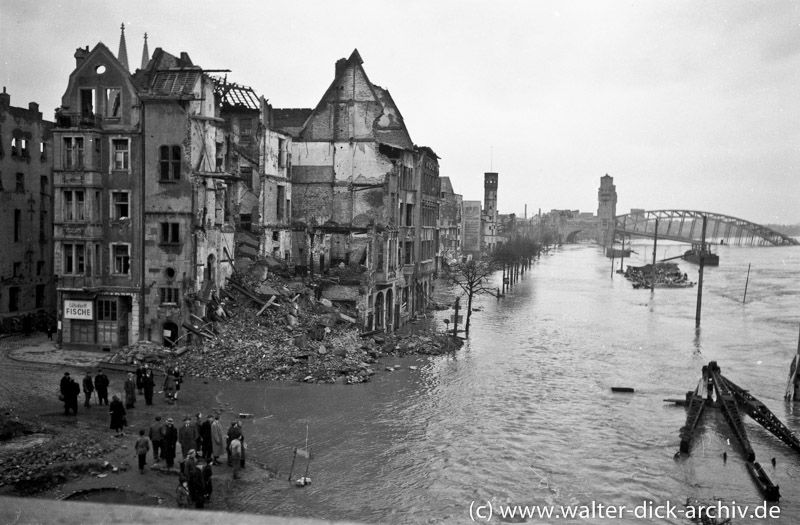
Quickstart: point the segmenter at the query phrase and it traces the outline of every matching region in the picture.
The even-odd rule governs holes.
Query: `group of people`
[[[107,376],[102,369],[98,369],[96,377],[92,378],[91,372],[87,371],[85,376],[82,381],[82,387],[85,398],[84,407],[90,408],[90,401],[95,391],[97,394],[97,404],[109,404],[108,397],[108,387],[110,382]],[[78,400],[81,390],[81,386],[71,377],[69,372],[65,372],[60,382],[60,397],[64,403],[65,415],[77,415],[78,405]]]
[[[176,428],[173,418],[167,418],[164,423],[159,415],[146,432],[141,429],[136,445],[140,472],[143,473],[147,462],[147,455],[152,448],[153,466],[164,460],[167,470],[175,470],[175,460],[179,445],[181,454],[179,483],[176,489],[176,498],[179,506],[188,506],[191,502],[198,508],[203,508],[205,502],[210,499],[212,491],[211,479],[212,475],[212,466],[221,465],[219,458],[226,454],[228,466],[232,467],[233,479],[239,479],[239,470],[245,466],[245,447],[241,421],[233,421],[227,432],[227,440],[223,435],[223,431],[218,415],[209,415],[204,418],[198,413],[193,417],[185,417],[182,426]]]

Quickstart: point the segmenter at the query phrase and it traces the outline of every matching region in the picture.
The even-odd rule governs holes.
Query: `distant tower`
[[[121,26],[121,34],[119,46],[118,59],[120,63],[124,66],[125,70],[129,72],[129,67],[128,62],[126,42],[124,32],[125,28],[124,23]]]
[[[497,207],[497,198],[498,176],[498,172],[486,172],[484,182],[484,192],[483,228],[483,248],[490,252],[495,249],[497,242],[497,218],[498,214]]]
[[[613,183],[613,178],[607,174],[601,178],[601,184],[598,193],[598,207],[597,218],[598,222],[597,227],[597,243],[606,246],[613,245],[614,237],[617,196],[615,185]]]
[[[146,69],[150,59],[147,40],[147,32],[144,35],[144,42],[142,58],[141,67],[142,70]]]
[[[498,177],[498,173],[494,172],[486,172],[485,175],[484,187],[485,191],[484,200],[484,213],[488,215],[496,216],[497,210],[497,197]]]

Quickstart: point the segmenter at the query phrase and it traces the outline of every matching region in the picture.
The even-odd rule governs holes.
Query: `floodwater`
[[[705,268],[701,328],[695,329],[697,288],[636,290],[620,275],[612,276],[611,263],[595,245],[569,245],[543,256],[502,301],[489,296],[476,301],[469,341],[456,355],[381,361],[405,366],[401,372],[379,372],[370,384],[354,386],[210,382],[209,397],[255,416],[244,421],[249,458],[280,472],[278,479],[240,481],[232,505],[237,511],[381,523],[462,523],[470,521],[470,507],[485,517],[488,511],[477,507],[491,502],[496,524],[500,505],[625,505],[620,523],[691,523],[679,513],[687,498],[751,508],[764,503],[749,476],[735,439],[718,410],[706,409],[690,457],[675,458],[686,411],[663,400],[682,397],[697,385],[702,366],[715,359],[727,377],[756,396],[792,429],[800,428],[800,409],[783,403],[789,365],[797,347],[800,324],[800,247],[776,248],[717,247],[721,266]],[[781,520],[732,520],[736,523],[800,523],[800,457],[750,419],[744,420],[756,456],[784,496],[772,512]],[[307,446],[314,452],[307,470],[313,484],[299,489],[288,482],[294,447]],[[625,264],[641,265],[652,259],[653,243],[634,244],[635,256]],[[676,505],[675,519],[636,518],[659,505]],[[658,243],[658,259],[682,254],[687,245]],[[526,519],[531,523],[602,523],[597,514],[594,519]],[[698,266],[676,260],[692,281],[697,281]],[[305,475],[307,462],[299,457],[292,478]],[[614,386],[635,388],[634,394],[611,393]],[[746,300],[743,304],[748,264],[751,268]]]

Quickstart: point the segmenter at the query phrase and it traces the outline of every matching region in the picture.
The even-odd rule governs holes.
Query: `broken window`
[[[20,287],[9,287],[9,311],[18,311],[19,307]]]
[[[13,265],[13,272],[12,277],[18,277],[22,275],[22,262],[14,262]]]
[[[80,103],[81,111],[81,120],[86,121],[91,120],[93,124],[94,112],[94,107],[95,89],[81,89],[80,93],[81,99]]]
[[[82,243],[65,243],[63,246],[64,260],[63,273],[75,275],[84,273],[85,263],[85,245]]]
[[[161,304],[178,304],[179,296],[179,288],[166,287],[162,287],[160,290],[160,294]]]
[[[17,173],[16,176],[16,192],[20,193],[24,193],[25,189],[25,178],[24,173]]]
[[[178,244],[180,241],[179,230],[180,232],[180,227],[179,223],[174,223],[163,222],[161,225],[161,244]]]
[[[278,139],[278,167],[282,168],[287,166],[287,160],[286,141],[283,139]]]
[[[18,156],[17,142],[17,139],[12,137],[11,142],[11,157]]]
[[[276,218],[278,222],[283,222],[285,218],[285,211],[284,207],[285,197],[285,186],[277,186],[277,197]]]
[[[44,299],[45,285],[36,285],[35,292],[35,308],[40,308],[44,307]]]
[[[21,139],[20,141],[21,147],[21,157],[25,158],[29,156],[29,151],[28,147],[29,145],[29,141],[25,139]]]
[[[119,88],[107,88],[105,91],[105,104],[106,112],[105,116],[108,118],[120,118],[120,102],[121,93]]]
[[[45,267],[45,261],[37,261],[37,271],[36,269],[37,275],[42,275],[44,271]]]
[[[160,147],[159,163],[160,171],[160,181],[174,181],[180,179],[181,163],[181,146],[165,146]]]
[[[41,160],[46,160],[46,143],[42,142],[40,142],[40,154]]]
[[[240,167],[241,176],[243,177],[245,186],[249,189],[253,190],[253,178],[252,171],[253,173],[252,167]]]
[[[240,137],[243,139],[250,139],[252,136],[252,118],[240,118]]]
[[[41,176],[40,179],[40,193],[45,194],[47,194],[48,182],[48,177],[46,176]]]
[[[130,244],[111,244],[113,264],[113,270],[115,274],[128,274],[130,270]]]
[[[21,236],[21,209],[15,209],[14,214],[14,242],[19,241]]]
[[[81,221],[85,220],[85,209],[84,190],[64,190],[64,198],[63,215],[64,221]]]
[[[112,139],[113,161],[113,170],[125,171],[129,170],[129,139]]]
[[[64,149],[63,168],[67,170],[76,170],[83,169],[84,165],[84,141],[83,137],[64,137]]]
[[[129,191],[111,191],[112,209],[111,208],[112,220],[118,220],[129,217]]]

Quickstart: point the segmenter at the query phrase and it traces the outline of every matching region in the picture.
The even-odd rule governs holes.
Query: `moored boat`
[[[700,264],[701,253],[704,260],[704,265],[709,266],[719,266],[719,255],[711,252],[707,247],[704,251],[700,244],[693,244],[692,249],[688,250],[684,253],[683,259],[690,263]]]

